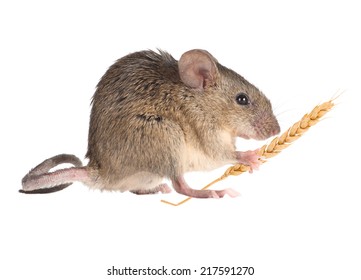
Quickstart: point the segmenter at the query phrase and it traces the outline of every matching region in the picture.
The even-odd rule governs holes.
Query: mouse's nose
[[[272,132],[271,130],[272,135],[276,135],[280,133],[280,127],[278,123],[277,122],[277,126],[274,128],[273,128]]]
[[[279,127],[275,130],[274,131],[274,135],[276,135],[280,133],[280,127]]]

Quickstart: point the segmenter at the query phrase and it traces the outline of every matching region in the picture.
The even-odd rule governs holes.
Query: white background
[[[361,279],[361,250],[360,155],[359,151],[361,75],[360,10],[358,1],[304,1],[296,3],[289,1],[139,1],[7,1],[0,4],[1,149],[0,234],[1,279],[115,279],[120,277],[105,275],[111,266],[140,268],[147,267],[190,268],[198,271],[190,277],[167,277],[171,279],[203,279],[212,277],[199,275],[201,266],[253,266],[256,273],[243,279]],[[17,192],[27,171],[46,158],[61,153],[72,153],[83,159],[86,152],[90,100],[99,79],[115,60],[133,51],[157,48],[168,50],[177,60],[184,51],[195,48],[207,49],[224,65],[237,71],[261,89],[272,101],[283,131],[318,104],[344,92],[336,101],[337,107],[321,122],[293,145],[253,174],[245,174],[225,180],[214,188],[233,187],[243,194],[239,198],[214,200],[192,200],[180,207],[173,207],[160,203],[160,198],[179,202],[183,197],[177,194],[148,196],[92,191],[80,184],[75,184],[63,191],[46,195],[24,195]],[[191,187],[200,188],[223,173],[226,167],[210,173],[186,174]],[[268,142],[239,141],[239,150],[253,149]],[[234,275],[219,279],[239,279]],[[134,276],[121,279],[145,279]]]

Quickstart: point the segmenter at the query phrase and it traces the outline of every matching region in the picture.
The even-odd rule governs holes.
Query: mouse
[[[47,193],[61,190],[78,181],[91,188],[110,191],[131,192],[137,194],[169,193],[173,190],[165,181],[170,182],[175,191],[186,196],[198,198],[220,198],[226,195],[234,198],[239,193],[231,188],[220,190],[200,190],[191,188],[184,179],[184,173],[195,171],[208,171],[230,164],[240,163],[250,166],[250,172],[258,169],[260,164],[258,150],[238,151],[235,144],[237,137],[248,139],[263,140],[280,133],[280,126],[274,114],[270,100],[255,86],[234,71],[220,64],[216,58],[204,49],[192,49],[182,54],[178,61],[169,52],[148,50],[131,53],[117,60],[105,73],[100,80],[92,97],[86,158],[89,162],[84,166],[79,158],[74,155],[62,154],[47,159],[28,172],[22,180],[22,193]],[[72,166],[53,171],[51,169],[64,162]]]

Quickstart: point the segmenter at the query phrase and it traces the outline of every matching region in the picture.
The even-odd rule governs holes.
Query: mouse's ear
[[[182,55],[178,63],[179,72],[181,80],[187,85],[193,88],[200,89],[202,90],[208,86],[214,85],[216,83],[218,76],[218,69],[216,64],[217,62],[215,58],[211,54],[204,50],[195,49],[187,52]]]

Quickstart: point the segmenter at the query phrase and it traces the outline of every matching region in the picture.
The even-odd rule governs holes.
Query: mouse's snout
[[[275,122],[275,123],[267,127],[267,126],[262,129],[263,128],[258,128],[257,131],[258,136],[261,140],[266,139],[270,137],[274,136],[280,133],[280,127],[278,123],[279,122]]]
[[[280,133],[280,127],[277,120],[276,121],[276,125],[271,129],[270,133],[271,135],[269,136],[274,136]]]
[[[279,124],[277,120],[274,116],[269,116],[268,114],[268,116],[254,121],[252,125],[254,129],[253,132],[254,133],[251,138],[258,140],[264,140],[268,138],[276,135],[280,133],[280,128]]]
[[[280,127],[278,122],[275,116],[273,116],[270,121],[268,125],[267,123],[265,126],[268,135],[266,135],[267,138],[273,136],[274,136],[280,133]]]

